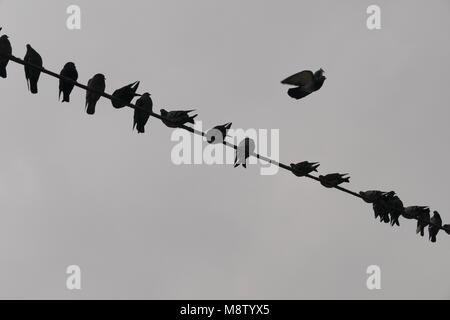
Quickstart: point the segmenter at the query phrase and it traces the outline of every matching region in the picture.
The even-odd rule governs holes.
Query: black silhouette
[[[322,74],[324,73],[323,69],[320,69],[314,73],[309,70],[302,71],[287,78],[281,82],[283,84],[297,86],[288,90],[288,95],[293,98],[298,100],[318,90],[322,87],[324,82],[327,78]]]
[[[215,126],[215,127],[207,131],[206,135],[206,139],[208,143],[213,144],[223,143],[224,140],[227,135],[228,130],[232,127],[232,123],[227,123],[223,125],[221,125]]]
[[[62,92],[63,96],[62,102],[70,102],[70,95],[74,87],[74,84],[68,82],[60,79],[59,84],[59,99],[61,98],[61,94]],[[74,81],[77,81],[78,77],[78,73],[74,63],[72,62],[67,62],[60,73],[61,76],[68,78]]]
[[[374,190],[363,193],[368,199],[362,198],[367,202],[372,200],[374,213],[376,218],[380,217],[380,222],[388,223],[391,222],[391,226],[395,224],[399,225],[398,218],[401,213],[403,210],[403,205],[399,198],[396,195],[394,191],[384,192]],[[393,212],[400,210],[401,212]]]
[[[12,54],[12,49],[11,44],[7,35],[2,35],[0,38],[0,53],[8,56]],[[0,56],[0,77],[3,78],[7,78],[7,72],[6,68],[9,62],[9,58],[2,56]]]
[[[431,216],[429,227],[428,225],[429,238],[432,243],[436,242],[436,237],[442,225],[442,220],[438,212],[434,210],[433,214],[432,218]]]
[[[398,226],[400,226],[398,218],[403,214],[404,208],[403,203],[395,193],[395,192],[391,191],[382,196],[386,199],[386,206],[390,219],[390,223],[393,227],[395,223]]]
[[[304,161],[296,164],[292,163],[290,164],[293,174],[297,176],[298,177],[303,177],[315,171],[315,172],[319,171],[316,169],[321,165],[317,162],[312,162]]]
[[[113,92],[112,96],[117,98],[122,102],[120,102],[115,99],[112,100],[112,103],[113,107],[118,109],[121,108],[125,107],[126,105],[131,103],[131,102],[135,96],[141,96],[140,94],[136,94],[136,92],[139,86],[140,82],[138,81],[133,83],[116,90]]]
[[[236,150],[234,167],[236,168],[237,166],[242,165],[245,169],[246,167],[246,161],[249,156],[253,153],[254,153],[255,148],[255,144],[253,140],[247,137],[242,141],[240,142]]]
[[[370,190],[368,191],[363,191],[359,192],[360,195],[365,202],[373,204],[375,202],[380,199],[383,195],[387,193],[388,192],[385,192],[377,190]]]
[[[194,111],[196,110],[178,111],[171,111],[169,112],[164,109],[161,109],[160,111],[162,118],[162,122],[168,127],[173,128],[177,128],[187,123],[191,123],[194,124],[194,118],[198,116],[196,115],[190,116],[189,113]]]
[[[146,92],[136,101],[136,107],[134,111],[134,123],[133,128],[137,129],[138,133],[145,133],[145,126],[147,123],[151,114],[153,106],[153,102],[150,96],[150,94]],[[146,110],[141,110],[144,109]]]
[[[38,86],[37,86],[41,71],[35,68],[25,65],[24,67],[28,88],[32,94],[38,94]],[[42,67],[43,64],[42,59],[38,52],[31,47],[31,45],[27,44],[27,51],[25,56],[24,61],[36,66]]]
[[[102,74],[96,74],[95,76],[88,81],[88,88],[95,90],[96,92],[88,90],[86,93],[86,105],[85,103],[87,114],[91,115],[95,114],[95,110],[96,104],[102,95],[99,93],[104,93],[106,85],[105,80],[105,76]]]
[[[419,211],[417,215],[417,223],[416,234],[419,234],[419,232],[421,236],[424,236],[424,229],[429,225],[430,221],[430,209],[427,207],[425,207],[425,209]]]
[[[332,174],[323,175],[319,175],[320,182],[324,187],[329,188],[333,188],[345,182],[348,183],[350,182],[350,177],[345,176],[349,174],[332,173]]]
[[[445,232],[450,235],[450,224],[446,224],[442,226]]]
[[[404,209],[402,216],[407,219],[416,219],[425,212],[428,212],[429,214],[429,207],[425,206],[409,206]]]

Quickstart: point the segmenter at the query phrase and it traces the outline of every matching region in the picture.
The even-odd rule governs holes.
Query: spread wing
[[[311,70],[306,70],[295,74],[281,81],[282,84],[292,85],[299,86],[308,86],[314,83],[314,76]]]

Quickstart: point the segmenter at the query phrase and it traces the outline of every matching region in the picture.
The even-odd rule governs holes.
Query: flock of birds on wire
[[[417,220],[416,233],[424,236],[424,229],[428,226],[429,240],[436,243],[436,236],[441,229],[450,235],[450,224],[443,225],[441,217],[436,210],[430,218],[430,209],[426,206],[414,206],[404,207],[403,203],[394,191],[386,192],[375,190],[361,191],[358,196],[366,202],[372,204],[376,220],[378,217],[381,222],[399,226],[399,217]],[[153,104],[150,93],[146,92],[142,94],[136,93],[141,82],[137,81],[114,91],[112,95],[115,99],[111,100],[113,107],[119,109],[129,105],[135,97],[139,97],[135,103],[133,123],[133,128],[139,133],[144,133],[146,125],[153,111]],[[323,69],[314,72],[307,70],[295,74],[285,79],[280,83],[293,86],[286,92],[290,97],[297,100],[305,97],[321,88],[326,80]],[[43,65],[43,60],[39,53],[28,44],[26,53],[23,59],[26,79],[29,91],[33,94],[38,94],[38,83]],[[95,114],[96,105],[106,88],[105,76],[99,73],[95,75],[88,81],[85,106],[87,114],[91,115]],[[195,110],[187,110],[169,111],[161,109],[161,120],[167,127],[174,128],[181,127],[188,123],[194,124],[194,118],[198,115],[190,115]],[[234,168],[240,165],[246,168],[247,158],[254,154],[255,144],[253,140],[247,137],[237,145]],[[6,68],[12,56],[12,47],[7,35],[0,35],[0,78],[7,78]],[[333,173],[325,175],[319,175],[318,180],[325,188],[335,188],[344,183],[348,183],[350,179],[347,174]],[[298,177],[304,177],[318,171],[319,163],[305,161],[297,163],[293,163],[289,166],[293,174]],[[208,143],[223,143],[232,124],[229,123],[217,126],[208,131],[205,136]],[[62,102],[70,102],[70,96],[75,85],[60,78],[59,85],[59,96]],[[78,73],[74,62],[67,62],[61,70],[60,76],[74,81],[78,81]]]

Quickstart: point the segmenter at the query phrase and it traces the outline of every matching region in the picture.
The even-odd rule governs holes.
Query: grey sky
[[[108,100],[100,99],[94,118],[84,113],[84,91],[75,88],[69,105],[58,103],[58,80],[42,75],[39,95],[28,94],[22,66],[10,63],[7,80],[1,80],[0,134],[3,153],[0,162],[0,298],[136,298],[140,299],[249,298],[450,298],[449,261],[450,238],[440,233],[436,245],[415,235],[415,222],[402,220],[398,229],[374,221],[371,207],[355,198],[281,171],[276,176],[261,176],[255,164],[246,170],[230,166],[172,165],[170,130],[152,118],[144,136],[132,132],[132,110],[114,110]],[[23,58],[27,42],[41,53],[46,68],[59,72],[66,61],[75,61],[83,84],[96,73],[105,73],[108,92],[139,79],[143,90],[151,91],[156,108],[196,108],[205,127],[232,121],[235,128],[280,128],[280,156],[282,162],[321,161],[321,172],[348,172],[351,176],[350,188],[357,191],[375,188],[397,191],[406,205],[427,205],[440,212],[445,223],[450,223],[449,189],[450,173],[448,88],[450,9],[449,1],[259,1],[255,0],[135,1],[0,1],[0,24],[11,39],[14,54]],[[296,71],[323,68],[328,78],[321,90],[297,102],[289,98],[279,81]],[[65,288],[65,268],[74,263],[82,268],[82,290],[74,292]],[[366,27],[366,7],[375,3],[382,9],[382,30],[370,32]],[[66,30],[66,7],[77,3],[82,9],[82,30]],[[381,291],[366,290],[366,268],[373,263],[382,267]]]

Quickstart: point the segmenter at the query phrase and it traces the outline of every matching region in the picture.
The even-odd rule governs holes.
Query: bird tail
[[[350,177],[344,177],[343,180],[343,182],[345,182],[349,183],[350,181]]]
[[[91,115],[95,114],[95,103],[87,103],[87,109],[86,107],[87,114]]]
[[[416,234],[419,234],[419,232],[422,237],[424,236],[424,227],[422,226],[418,223],[417,225]]]
[[[38,92],[38,90],[37,81],[30,81],[29,86],[30,84],[30,92],[33,94],[37,94]]]
[[[190,117],[189,118],[188,123],[196,124],[195,123],[194,119],[199,115],[195,114],[197,115],[194,115]]]
[[[436,235],[433,234],[432,236],[430,233],[430,237],[429,237],[431,242],[434,242],[432,243],[436,242]]]
[[[65,92],[63,92],[63,98],[62,102],[70,102],[70,94]]]
[[[3,78],[7,78],[7,74],[6,67],[0,67],[0,77]]]
[[[232,124],[231,122],[224,125],[224,126],[226,130],[229,130],[231,128]]]
[[[145,127],[141,124],[138,123],[136,127],[139,134],[140,133],[145,133]]]

